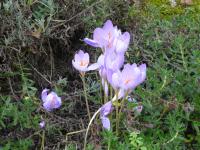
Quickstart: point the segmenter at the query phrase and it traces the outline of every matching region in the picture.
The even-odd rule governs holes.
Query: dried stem
[[[91,117],[89,107],[87,96],[86,89],[85,77],[83,74],[81,77],[83,83],[84,93],[86,105],[88,117],[89,117],[89,120],[91,120]]]
[[[99,112],[100,112],[101,108],[99,108],[95,113],[90,120],[90,121],[87,128],[84,141],[84,150],[86,150],[87,140],[88,133],[91,125],[93,121]]]

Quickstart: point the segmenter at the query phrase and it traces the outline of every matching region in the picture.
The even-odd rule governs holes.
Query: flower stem
[[[110,99],[112,99],[113,95],[113,90],[111,85],[109,86],[110,88]]]
[[[91,117],[89,107],[87,96],[86,89],[85,76],[81,76],[81,78],[83,83],[84,93],[86,105],[87,111],[87,113],[90,121]]]
[[[91,125],[93,121],[99,112],[100,112],[101,108],[99,108],[94,114],[90,120],[90,121],[87,128],[84,140],[84,150],[86,150],[87,140],[88,133]]]
[[[106,88],[107,81],[105,79],[104,86],[104,105],[107,101],[107,97],[106,90],[105,86]]]
[[[117,103],[115,107],[116,107],[116,135],[118,135],[119,125],[119,115],[118,111],[119,113],[118,100],[118,91],[116,91],[116,101]]]
[[[123,110],[124,104],[124,103],[128,95],[128,91],[123,98],[121,103],[118,115],[117,123],[118,127],[118,128],[117,132],[118,130],[117,135],[119,131],[119,122],[121,118],[122,108]]]
[[[44,146],[45,136],[45,130],[43,130],[42,133],[42,137],[41,148],[39,149],[44,150]]]

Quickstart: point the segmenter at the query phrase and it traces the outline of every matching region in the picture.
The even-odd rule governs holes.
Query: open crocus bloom
[[[94,70],[98,68],[99,67],[97,63],[93,64],[89,66],[88,67],[89,63],[89,54],[87,53],[85,53],[81,50],[79,50],[77,54],[76,52],[74,59],[73,58],[72,63],[74,67],[74,68],[83,73],[84,72],[91,70]]]
[[[112,102],[110,101],[108,102],[101,107],[100,115],[103,126],[105,129],[110,130],[110,121],[108,117],[107,116],[112,110]]]
[[[43,102],[43,106],[47,111],[51,111],[52,110],[60,107],[62,102],[61,103],[61,98],[57,96],[58,95],[54,92],[50,92],[48,95],[48,91],[50,91],[48,89],[44,89],[42,92],[41,97]]]
[[[129,44],[130,38],[130,34],[127,32],[126,32],[122,34],[120,30],[116,27],[118,26],[113,26],[113,24],[111,20],[107,20],[102,28],[96,28],[94,31],[93,35],[93,39],[86,38],[85,37],[84,42],[94,47],[99,47],[106,50],[116,50],[116,52],[125,52],[127,49]]]
[[[131,64],[133,65],[127,64],[124,67],[124,68],[121,73],[121,85],[120,83],[121,88],[125,90],[126,91],[133,90],[133,89],[144,81],[146,77],[146,64],[143,64],[138,67],[137,66],[136,64]]]
[[[146,76],[146,64],[143,64],[138,67],[136,64],[129,65],[131,64],[126,64],[121,72],[120,70],[119,70],[113,73],[112,76],[111,80],[108,80],[111,86],[116,90],[118,90],[118,99],[122,98],[123,97],[127,94],[129,93],[145,80]],[[115,96],[112,101],[115,101],[116,99],[116,94]]]
[[[112,45],[112,43],[114,39],[114,33],[115,33],[113,25],[111,21],[109,20],[107,21],[106,21],[103,27],[104,28],[96,28],[94,31],[93,35],[93,39],[84,38],[86,39],[84,39],[85,43],[86,43],[94,47],[98,47],[102,48],[111,47]]]

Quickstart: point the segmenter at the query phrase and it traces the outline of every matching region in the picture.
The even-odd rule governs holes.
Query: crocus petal
[[[141,74],[140,70],[137,66],[136,64],[131,64],[133,65],[127,64],[124,67],[123,71],[122,69],[122,81],[121,88],[122,88],[127,91],[128,90],[133,90],[136,86],[140,84],[140,78]]]
[[[84,38],[84,42],[89,45],[95,47],[99,47],[99,45],[97,41],[87,38]]]
[[[100,67],[99,72],[100,77],[105,80],[107,75],[105,74],[107,74],[106,71],[105,67]]]
[[[118,93],[118,97],[115,93],[115,95],[112,99],[111,101],[113,102],[122,98],[125,96],[125,92],[124,89],[120,89]]]
[[[102,117],[101,119],[103,126],[105,129],[110,130],[110,122],[109,118],[106,117]]]
[[[99,68],[101,66],[97,63],[95,63],[93,64],[88,67],[88,71],[91,70],[95,70]]]
[[[130,34],[127,32],[124,33],[124,34],[119,37],[118,38],[116,41],[116,51],[119,53],[123,52],[124,53],[128,48],[130,40]]]
[[[84,56],[84,51],[83,50],[79,50],[75,55],[75,60],[79,59],[78,60],[82,59]],[[80,59],[77,58],[78,56]]]
[[[145,79],[146,77],[146,64],[141,64],[139,67],[139,68],[141,72],[141,79],[140,79],[142,83]]]
[[[102,78],[102,84],[105,95],[108,96],[108,92],[109,92],[107,81],[106,83],[105,79]]]
[[[88,70],[87,67],[88,66],[80,66],[80,64],[79,63],[74,61],[75,60],[72,60],[72,64],[75,69],[79,71],[84,72]]]
[[[118,69],[118,71],[112,74],[112,80],[111,84],[114,89],[118,89],[120,85],[121,81],[121,73]]]
[[[95,42],[99,43],[99,47],[103,48],[104,47],[107,45],[107,38],[106,40],[107,35],[105,31],[104,30],[100,28],[96,28],[94,31],[93,37],[94,41],[97,41]]]
[[[112,30],[113,28],[113,24],[111,20],[107,20],[104,24],[103,29],[106,30]]]
[[[104,62],[105,56],[101,54],[98,59],[97,62],[99,65],[104,66]]]
[[[61,98],[57,96],[58,95],[54,92],[50,92],[52,93],[49,93],[47,97],[45,102],[43,103],[43,107],[48,111],[50,111],[55,108],[59,108],[61,105]]]
[[[124,62],[124,54],[120,53],[122,54],[115,53],[117,52],[111,51],[113,52],[108,52],[105,57],[105,64],[106,68],[110,69],[114,71],[119,70],[122,66]]]
[[[106,95],[107,97],[109,93],[108,84],[109,83],[105,82],[104,89]]]
[[[110,101],[106,103],[101,107],[100,115],[101,117],[106,116],[112,111],[112,101]]]
[[[46,89],[46,88],[42,91],[41,98],[43,102],[45,102],[48,94],[49,89]]]
[[[55,92],[51,92],[50,94],[52,94],[54,96],[55,100],[54,108],[59,108],[61,105],[62,104],[61,99]]]
[[[118,99],[120,99],[124,97],[125,95],[125,91],[122,89],[120,89],[118,95]]]
[[[112,76],[114,72],[114,71],[110,69],[106,69],[106,78],[109,83],[112,84]]]

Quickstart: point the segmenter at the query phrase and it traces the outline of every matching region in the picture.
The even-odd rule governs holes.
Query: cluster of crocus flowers
[[[94,70],[98,69],[102,82],[103,89],[106,96],[109,97],[109,92],[110,92],[108,87],[111,86],[114,91],[115,91],[115,95],[112,100],[108,102],[101,107],[100,115],[102,122],[104,128],[110,130],[110,123],[108,115],[112,110],[112,105],[113,101],[115,101],[125,97],[130,93],[140,84],[145,80],[146,76],[146,64],[142,64],[138,66],[137,64],[124,64],[125,58],[125,53],[128,48],[130,40],[130,34],[127,32],[122,33],[110,20],[107,20],[102,28],[99,27],[95,29],[93,35],[93,39],[85,38],[84,40],[88,45],[101,48],[102,52],[98,59],[96,63],[93,64],[88,67],[89,63],[89,55],[80,50],[75,56],[72,62],[73,66],[82,74],[85,74],[86,71]]]

